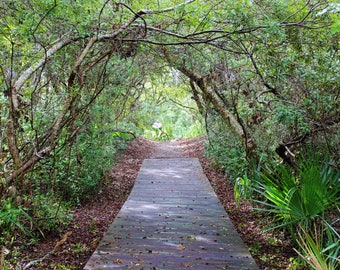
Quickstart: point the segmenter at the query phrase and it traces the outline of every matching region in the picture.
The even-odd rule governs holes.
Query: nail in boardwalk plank
[[[149,159],[144,161],[131,194],[100,243],[98,247],[85,266],[84,270],[115,269],[142,269],[146,270],[169,269],[233,269],[237,270],[258,268],[244,243],[236,231],[203,172],[198,159],[188,158],[172,158],[168,159]]]

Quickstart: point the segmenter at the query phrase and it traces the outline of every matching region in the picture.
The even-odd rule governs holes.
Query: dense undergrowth
[[[76,143],[71,148],[67,148],[65,152],[61,151],[42,164],[38,173],[31,173],[29,176],[33,185],[24,197],[13,189],[7,198],[1,201],[0,218],[0,227],[1,231],[0,244],[7,250],[11,250],[11,247],[21,245],[29,245],[50,234],[56,234],[72,220],[71,210],[77,205],[85,201],[93,195],[100,192],[100,184],[105,174],[110,170],[113,165],[115,153],[126,146],[127,140],[116,134],[112,135],[104,136],[100,138],[89,134],[82,134]]]
[[[265,212],[272,218],[271,225],[266,229],[278,235],[284,233],[286,237],[291,239],[296,251],[300,256],[300,260],[296,262],[294,267],[301,270],[305,267],[312,269],[337,269],[340,264],[339,258],[340,250],[340,172],[336,166],[337,162],[331,159],[329,155],[311,148],[312,142],[301,147],[296,155],[295,164],[285,164],[275,158],[275,152],[266,152],[266,155],[262,155],[259,163],[248,161],[242,147],[232,137],[228,136],[228,131],[220,125],[215,128],[218,132],[210,132],[209,141],[207,152],[214,162],[224,170],[234,184],[235,199],[239,203],[243,200],[250,202],[256,211]]]

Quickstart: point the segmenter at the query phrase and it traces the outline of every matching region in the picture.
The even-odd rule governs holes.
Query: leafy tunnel
[[[311,148],[330,157],[335,167],[339,166],[339,40],[340,35],[339,4],[325,0],[293,1],[244,0],[240,1],[199,0],[147,1],[124,0],[120,1],[109,0],[91,1],[44,0],[15,1],[0,2],[0,82],[2,90],[0,94],[1,129],[0,140],[0,196],[3,201],[13,200],[19,205],[25,205],[32,194],[58,194],[71,201],[80,201],[95,187],[99,178],[112,164],[112,158],[126,139],[137,135],[159,140],[167,140],[206,135],[214,149],[225,161],[237,155],[242,162],[233,162],[239,168],[232,170],[244,173],[249,165],[267,162],[271,164],[282,162],[293,168],[299,164],[295,157],[302,149]]]

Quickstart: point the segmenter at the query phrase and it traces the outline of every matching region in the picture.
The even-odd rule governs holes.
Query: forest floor
[[[51,236],[33,246],[29,246],[23,251],[20,260],[21,269],[57,269],[78,270],[82,269],[116,215],[119,211],[130,193],[139,170],[144,159],[152,157],[160,157],[164,155],[169,155],[169,148],[179,156],[184,157],[199,158],[201,164],[206,175],[210,181],[233,223],[243,240],[248,246],[260,269],[297,269],[292,266],[291,258],[296,258],[296,254],[293,250],[291,243],[282,233],[270,231],[264,232],[264,228],[269,227],[272,219],[266,214],[255,212],[250,203],[243,202],[238,206],[235,201],[233,187],[220,169],[211,166],[211,161],[204,156],[204,138],[188,139],[166,143],[160,148],[158,143],[138,138],[131,142],[127,149],[121,152],[120,158],[116,160],[116,164],[103,180],[98,192],[87,202],[76,208],[73,212],[73,221],[57,235]]]

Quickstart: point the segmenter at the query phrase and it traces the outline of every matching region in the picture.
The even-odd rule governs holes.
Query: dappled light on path
[[[160,158],[164,153],[163,149],[155,152],[154,159],[145,160],[140,171],[133,189],[128,199],[112,224],[93,255],[88,262],[84,269],[184,269],[188,268],[197,269],[258,269],[248,250],[237,233],[204,174],[198,160],[194,158]],[[178,151],[173,151],[171,155],[175,155]]]

